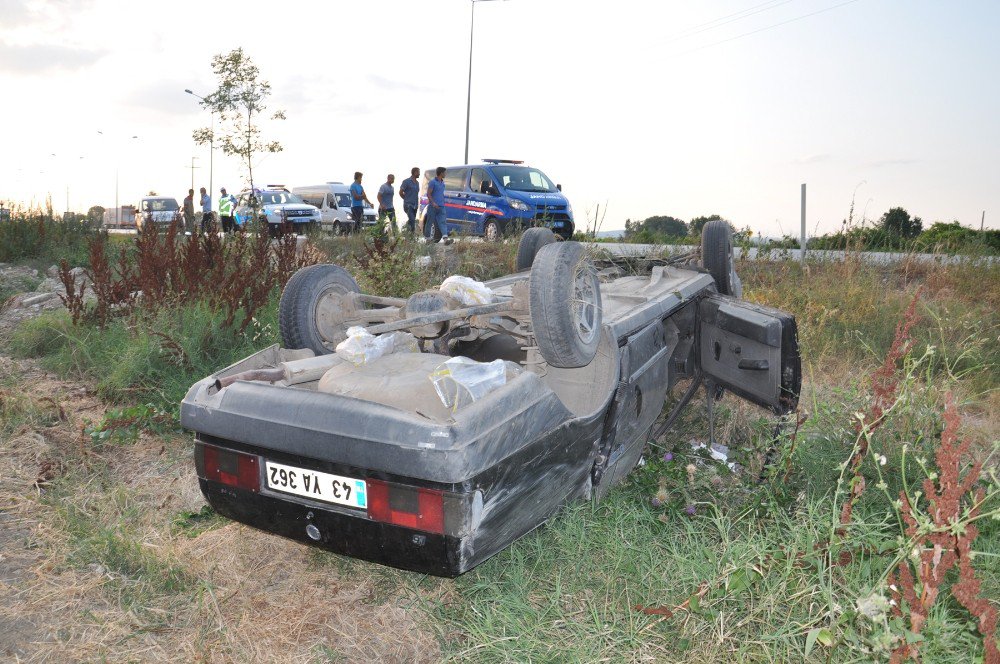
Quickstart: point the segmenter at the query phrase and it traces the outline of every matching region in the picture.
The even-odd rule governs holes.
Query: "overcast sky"
[[[582,228],[600,205],[604,229],[622,228],[625,220],[666,213],[685,219],[714,212],[769,236],[798,232],[800,183],[808,183],[809,234],[836,230],[856,197],[855,215],[876,217],[892,206],[903,206],[926,222],[958,220],[977,229],[984,209],[987,227],[1000,228],[1000,0],[652,0],[511,0],[476,3],[470,158],[522,158],[562,184]],[[206,95],[216,87],[210,66],[212,56],[242,46],[273,86],[270,108],[286,110],[288,120],[265,126],[265,138],[281,141],[284,152],[260,157],[254,180],[291,186],[350,179],[360,169],[370,190],[390,171],[403,178],[411,166],[459,165],[463,161],[470,22],[470,0],[382,0],[310,2],[145,2],[101,0],[0,0],[0,201],[41,202],[50,193],[57,211],[72,209],[114,205],[117,170],[120,203],[133,203],[149,190],[182,199],[191,183],[191,156],[195,156],[195,188],[209,185],[209,150],[192,143],[192,130],[209,124],[210,116],[184,88]],[[216,150],[213,187],[242,188],[246,169]]]

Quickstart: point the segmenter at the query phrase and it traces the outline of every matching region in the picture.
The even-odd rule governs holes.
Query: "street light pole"
[[[214,110],[210,109],[211,117],[210,151],[210,176],[209,195],[213,197],[214,187],[213,179],[214,169]],[[194,96],[204,102],[205,98],[195,93],[189,89],[185,89],[185,92]],[[193,179],[192,181],[192,190],[193,188]]]
[[[485,2],[494,0],[470,0],[471,8],[470,37],[469,66],[467,94],[467,110],[464,159],[463,163],[469,163],[468,154],[469,156],[469,138],[471,110],[471,92],[472,70],[474,27],[474,18],[475,6],[477,2]]]

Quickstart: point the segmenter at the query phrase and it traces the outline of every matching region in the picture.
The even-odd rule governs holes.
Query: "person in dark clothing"
[[[195,230],[195,225],[194,206],[193,199],[194,191],[193,189],[189,189],[187,197],[184,198],[183,205],[183,212],[185,231],[193,234]]]
[[[418,167],[411,168],[411,177],[406,179],[401,183],[399,193],[403,201],[403,207],[404,211],[407,216],[407,229],[412,235],[416,230],[416,219],[419,200],[419,191],[420,187],[418,179],[420,172]]]

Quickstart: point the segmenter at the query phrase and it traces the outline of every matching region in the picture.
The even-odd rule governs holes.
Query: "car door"
[[[699,301],[698,310],[697,357],[702,373],[717,384],[750,401],[781,415],[796,410],[801,382],[801,363],[797,341],[797,329],[794,317],[786,312],[723,295],[713,294]]]
[[[469,194],[467,184],[469,172],[469,168],[448,169],[444,177],[445,191],[445,205],[449,232],[456,230],[466,233],[469,226],[466,216]]]
[[[484,232],[484,224],[488,215],[487,210],[497,208],[499,203],[498,191],[488,171],[483,168],[473,168],[470,177],[467,216],[471,232],[481,236]]]
[[[591,473],[596,497],[600,498],[635,467],[646,443],[646,435],[660,414],[670,382],[670,358],[680,339],[674,323],[657,321],[626,337],[620,344],[620,362],[618,386],[605,418],[599,455]]]

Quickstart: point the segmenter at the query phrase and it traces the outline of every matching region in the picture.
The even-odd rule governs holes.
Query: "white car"
[[[175,198],[170,197],[148,196],[141,199],[136,216],[136,226],[140,230],[153,224],[161,230],[167,230],[173,222],[177,220],[179,229],[183,231],[183,220],[180,208]]]
[[[309,229],[319,227],[322,219],[320,211],[317,207],[307,204],[299,197],[280,185],[268,185],[264,188],[244,191],[239,195],[235,212],[238,225],[243,227],[252,222],[255,214],[260,221],[266,223],[271,234],[275,236],[280,235],[283,224],[289,224],[291,230],[297,234],[303,234]]]

